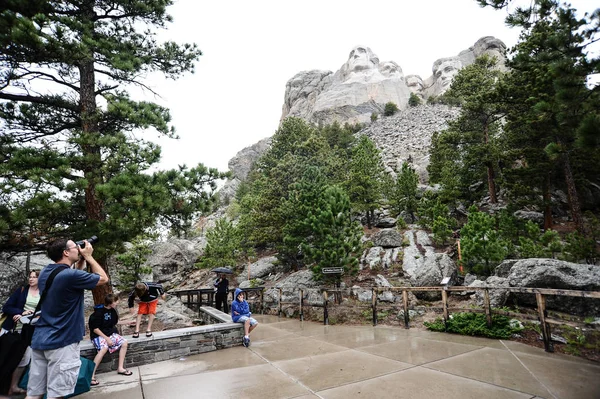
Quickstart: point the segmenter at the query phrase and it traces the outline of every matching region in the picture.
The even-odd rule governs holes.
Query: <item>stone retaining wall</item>
[[[128,342],[128,347],[125,359],[125,367],[127,368],[211,351],[241,345],[243,334],[243,325],[239,323],[232,323],[231,316],[214,308],[202,306],[200,310],[200,316],[206,325],[158,332],[154,332],[152,337],[147,338],[142,330],[139,338],[133,338],[129,336],[125,336]],[[105,372],[118,369],[118,352],[111,354],[107,353],[98,368],[98,372]],[[81,356],[93,360],[97,352],[90,341],[81,341],[80,348]]]

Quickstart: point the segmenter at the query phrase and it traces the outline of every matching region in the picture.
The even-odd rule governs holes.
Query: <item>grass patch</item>
[[[453,314],[445,325],[442,318],[438,318],[433,322],[424,322],[425,327],[432,331],[456,333],[457,334],[473,336],[480,336],[489,338],[508,339],[515,333],[519,332],[519,329],[510,326],[510,318],[500,315],[492,315],[492,326],[488,328],[486,316],[483,314],[464,312]]]

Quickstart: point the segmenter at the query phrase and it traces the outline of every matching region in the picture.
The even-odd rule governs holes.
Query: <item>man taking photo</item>
[[[46,392],[48,399],[61,398],[74,392],[81,364],[79,344],[85,334],[84,315],[84,290],[89,290],[108,282],[108,277],[103,269],[92,256],[93,248],[88,241],[81,247],[71,240],[57,239],[48,245],[47,254],[54,263],[44,268],[40,274],[38,281],[40,293],[44,292],[48,279],[54,270],[60,269],[46,294],[41,307],[41,316],[36,325],[31,344],[32,352],[29,381],[27,389],[27,399],[41,399]],[[86,264],[90,266],[91,274],[82,270]]]

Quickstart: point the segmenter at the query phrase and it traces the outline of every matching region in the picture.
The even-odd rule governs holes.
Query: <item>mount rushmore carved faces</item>
[[[401,68],[396,62],[392,61],[387,61],[379,64],[379,70],[384,77],[395,78],[401,78],[403,77],[403,73]]]
[[[348,67],[348,71],[354,72],[358,72],[363,70],[368,69],[376,68],[379,63],[378,57],[372,52],[370,48],[362,46],[355,46],[349,54],[349,58],[347,63]]]
[[[462,64],[457,57],[449,57],[436,60],[434,63],[432,70],[435,82],[434,86],[438,94],[441,94],[446,91],[449,87],[451,83],[453,78],[458,72],[462,68]]]
[[[410,91],[415,94],[423,98],[424,96],[424,85],[423,81],[421,77],[417,75],[407,75],[405,79],[406,84]]]

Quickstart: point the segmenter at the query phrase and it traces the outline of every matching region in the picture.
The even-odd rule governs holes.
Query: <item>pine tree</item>
[[[148,257],[152,252],[150,245],[150,240],[156,239],[156,236],[148,235],[137,237],[132,241],[131,244],[124,253],[117,255],[116,260],[122,265],[123,269],[119,271],[119,278],[120,282],[119,287],[122,290],[130,290],[138,281],[142,281],[143,276],[152,272],[152,268],[144,265]]]
[[[300,181],[296,183],[292,184],[289,196],[284,202],[281,207],[282,214],[285,221],[283,229],[283,242],[278,248],[278,256],[285,264],[292,265],[296,270],[300,267],[302,260],[301,245],[308,242],[313,233],[311,226],[307,221],[310,215],[313,214],[315,209],[319,209],[323,207],[324,193],[328,187],[327,180],[320,170],[315,167],[309,167]]]
[[[216,222],[214,227],[209,229],[206,234],[207,244],[203,255],[198,265],[203,268],[224,267],[234,267],[243,259],[242,240],[242,235],[240,230],[230,221],[224,218],[220,218]]]
[[[418,200],[417,195],[418,181],[418,177],[415,171],[411,168],[407,162],[404,162],[400,172],[399,172],[391,194],[390,203],[395,213],[407,212],[411,217],[412,224],[415,222],[415,213],[417,210]]]
[[[379,151],[371,139],[363,135],[358,141],[352,152],[352,157],[349,167],[349,175],[347,183],[347,191],[354,209],[360,212],[365,212],[368,227],[371,228],[374,216],[374,210],[378,207],[383,194],[383,188],[384,170]]]
[[[159,215],[189,220],[189,215],[198,210],[185,204],[196,193],[196,205],[203,204],[210,194],[206,189],[223,174],[201,166],[189,170],[184,168],[169,175],[149,175],[145,171],[160,160],[160,147],[140,138],[139,133],[151,128],[168,137],[175,137],[168,110],[151,102],[133,100],[126,91],[130,85],[151,91],[139,77],[152,72],[160,72],[173,79],[193,70],[195,62],[202,53],[193,44],[157,43],[153,28],[165,28],[172,18],[165,12],[172,0],[155,2],[82,0],[77,2],[51,1],[24,2],[10,0],[4,3],[0,15],[0,47],[2,71],[0,75],[0,113],[2,133],[0,140],[1,212],[4,216],[2,249],[25,250],[57,236],[66,236],[78,239],[95,234],[102,236],[96,254],[102,260],[108,250],[117,250],[122,242],[137,236],[154,224]],[[94,291],[94,301],[101,302],[110,288],[107,284]]]
[[[312,232],[310,239],[302,245],[302,250],[306,256],[308,261],[312,263],[311,268],[314,277],[319,280],[322,276],[321,268],[328,267],[343,267],[346,273],[355,273],[358,269],[358,257],[361,251],[360,240],[363,232],[359,223],[352,220],[351,215],[350,201],[344,190],[336,186],[331,186],[324,191],[322,201],[319,201],[320,207],[314,209],[306,220],[307,225]]]
[[[600,95],[597,88],[587,88],[587,78],[598,71],[599,56],[589,49],[598,39],[600,13],[596,11],[578,19],[569,4],[562,5],[557,0],[535,0],[527,7],[516,7],[507,17],[507,24],[523,28],[519,43],[514,50],[514,56],[508,65],[512,70],[503,94],[509,104],[506,129],[514,143],[524,136],[531,145],[533,151],[527,151],[522,147],[516,147],[515,156],[525,168],[560,172],[568,195],[572,218],[580,232],[585,232],[577,184],[589,184],[589,179],[595,179],[599,172],[597,146],[600,136],[600,120],[599,116]],[[549,192],[554,184],[555,174],[541,173],[542,182],[537,184],[537,188],[543,188],[546,208],[546,216],[549,217]],[[492,0],[479,0],[480,4],[500,8],[506,7],[510,1]],[[594,144],[592,148],[584,148],[583,143]]]
[[[481,179],[487,181],[489,198],[491,203],[497,203],[497,181],[496,177],[498,166],[499,153],[496,142],[499,123],[503,115],[498,104],[492,96],[501,73],[496,66],[497,60],[484,55],[476,59],[474,63],[464,68],[454,77],[450,90],[445,93],[445,97],[454,98],[460,101],[462,106],[460,116],[452,122],[447,130],[439,134],[432,142],[432,164],[430,169],[433,173],[433,181],[440,181],[442,185],[452,187],[456,185],[455,176],[460,176],[468,179],[469,184],[462,184],[467,187],[474,181]],[[449,178],[447,185],[443,177]],[[461,190],[463,194],[469,191]]]
[[[463,255],[467,268],[479,274],[490,275],[497,264],[504,259],[507,253],[506,245],[496,227],[496,221],[494,217],[483,212],[478,211],[476,207],[472,206],[469,210],[468,222],[463,227],[460,232]]]

